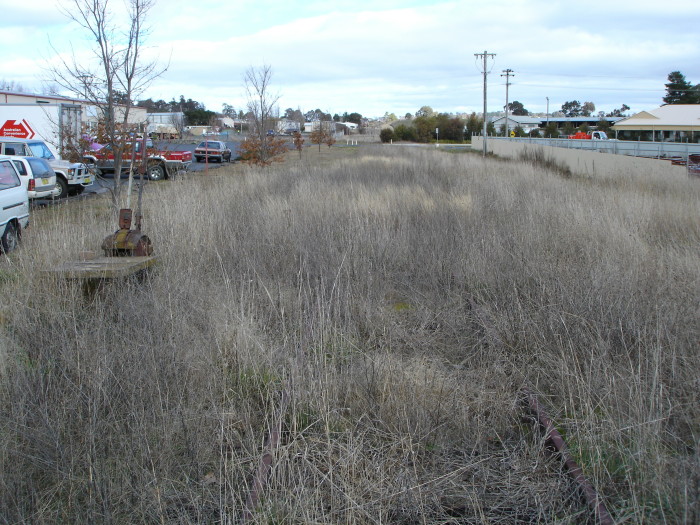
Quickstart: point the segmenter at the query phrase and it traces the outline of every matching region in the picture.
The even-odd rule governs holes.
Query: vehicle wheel
[[[56,187],[60,190],[59,194],[54,197],[57,199],[62,199],[67,197],[69,190],[67,182],[61,177],[56,176]]]
[[[1,247],[3,253],[8,253],[14,250],[19,246],[20,236],[19,232],[16,225],[12,222],[9,222],[6,226],[5,231],[1,239]]]
[[[148,167],[148,178],[153,181],[161,180],[165,178],[165,172],[162,165],[158,164],[153,164]]]
[[[203,160],[199,157],[195,157],[196,162],[199,163]]]

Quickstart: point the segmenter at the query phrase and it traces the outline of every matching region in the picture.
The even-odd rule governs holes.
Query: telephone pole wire
[[[483,58],[483,121],[483,155],[485,158],[487,151],[487,77],[488,73],[487,64],[487,60],[490,56],[492,58],[497,55],[494,53],[488,53],[485,51],[482,53],[477,53],[473,56]]]
[[[510,85],[509,80],[510,76],[514,76],[514,72],[510,69],[506,69],[501,76],[506,76],[506,94],[505,117],[505,137],[509,137],[509,132],[508,134],[509,129],[508,118],[509,115],[508,110],[508,105],[509,101],[508,97],[509,85]]]

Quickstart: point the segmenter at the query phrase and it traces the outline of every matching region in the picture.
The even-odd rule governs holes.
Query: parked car
[[[56,183],[60,190],[59,199],[72,194],[79,194],[94,181],[94,176],[84,163],[75,163],[55,158],[49,147],[43,140],[35,139],[26,139],[14,137],[0,137],[0,154],[16,156],[34,156],[47,160],[56,173]]]
[[[27,192],[16,170],[11,158],[6,156],[0,156],[0,247],[3,253],[9,253],[19,246],[23,230],[29,226],[29,205]]]
[[[24,186],[27,190],[29,199],[41,199],[57,197],[60,193],[60,189],[57,186],[55,172],[45,159],[34,157],[16,157],[11,160],[20,176]]]
[[[194,149],[194,155],[197,162],[207,161],[211,161],[215,160],[219,162],[225,161],[230,162],[232,154],[231,149],[228,148],[225,142],[207,140],[202,142]]]

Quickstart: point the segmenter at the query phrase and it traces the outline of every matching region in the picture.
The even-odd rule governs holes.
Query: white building
[[[170,113],[148,113],[147,116],[148,124],[147,133],[159,136],[159,138],[175,138],[179,137],[184,126],[184,113],[180,112],[174,112]]]
[[[524,116],[508,115],[508,130],[511,131],[519,126],[527,134],[534,129],[539,129],[542,119],[528,116]],[[500,132],[502,126],[504,126],[506,121],[505,116],[496,118],[492,121],[497,131]]]
[[[0,91],[0,104],[56,104],[63,103],[80,105],[82,109],[82,122],[88,128],[96,126],[98,119],[99,108],[91,101],[55,95],[43,95],[19,92],[4,91]],[[147,112],[146,108],[131,106],[129,110],[128,123],[136,125],[146,125],[147,121]],[[115,108],[117,121],[121,121],[123,117],[126,106],[118,105]]]
[[[643,111],[622,119],[615,123],[612,128],[620,138],[640,138],[644,140],[648,139],[654,141],[685,141],[696,142],[700,128],[700,104],[668,104],[652,110]]]

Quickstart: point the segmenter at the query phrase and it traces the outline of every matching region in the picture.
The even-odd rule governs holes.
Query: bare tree
[[[144,61],[144,40],[148,33],[145,21],[156,0],[126,0],[122,3],[108,0],[71,0],[61,7],[61,11],[84,30],[92,43],[90,50],[92,56],[86,59],[73,50],[56,66],[50,68],[51,81],[97,108],[99,140],[110,147],[114,156],[115,176],[111,191],[115,212],[121,207],[121,190],[120,177],[130,135],[138,126],[130,120],[131,109],[150,83],[168,68],[158,68],[156,61]],[[120,23],[112,9],[112,5],[125,6],[126,14],[119,12]],[[125,14],[127,19],[127,24],[120,22]]]
[[[270,65],[264,65],[258,68],[251,67],[245,72],[244,81],[248,101],[247,106],[250,119],[249,137],[242,147],[243,153],[242,157],[260,165],[266,165],[286,150],[283,141],[274,136],[274,130],[277,119],[277,104],[280,97],[271,91],[272,69]]]
[[[26,90],[25,86],[20,83],[20,82],[13,80],[0,79],[0,89],[7,91],[16,92],[25,92]]]
[[[170,121],[171,125],[175,131],[176,138],[182,138],[184,130],[184,115],[180,112],[173,113],[170,117]]]

